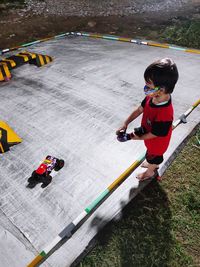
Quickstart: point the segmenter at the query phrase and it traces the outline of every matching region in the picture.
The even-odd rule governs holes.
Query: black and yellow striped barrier
[[[19,56],[28,57],[30,65],[31,64],[33,64],[39,67],[40,67],[49,63],[53,61],[52,57],[45,55],[38,54],[34,53],[26,52],[22,52],[18,54]]]
[[[12,69],[20,66],[27,63],[37,65],[35,66],[39,67],[43,66],[53,61],[52,57],[45,55],[38,54],[29,52],[27,51],[23,51],[25,52],[21,52],[15,55],[13,55],[7,58],[2,58],[0,61],[0,81],[6,81],[10,79],[11,77],[10,70]]]
[[[18,144],[22,142],[22,140],[9,126],[6,122],[2,121],[0,121],[0,153],[4,153],[8,151],[11,146]]]
[[[40,67],[49,63],[53,61],[52,57],[46,55],[36,54],[35,55],[37,56],[28,63],[33,64],[39,67]]]
[[[26,55],[24,55],[20,53],[9,57],[8,60],[11,60],[15,62],[16,66],[17,67],[23,65],[24,63],[28,63],[29,61],[29,57]]]
[[[0,62],[0,63],[4,63],[7,64],[8,68],[11,69],[16,67],[16,64],[14,60],[7,58],[3,58]]]
[[[1,63],[0,61],[0,81],[7,81],[11,79],[11,74],[9,70],[8,65],[5,63]]]

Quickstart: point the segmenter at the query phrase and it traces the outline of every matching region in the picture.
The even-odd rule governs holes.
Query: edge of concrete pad
[[[39,43],[44,42],[55,39],[59,39],[68,37],[73,36],[79,36],[84,37],[97,38],[115,41],[126,42],[127,42],[139,45],[144,45],[151,46],[157,48],[164,48],[176,50],[184,52],[196,54],[200,54],[200,49],[185,47],[180,46],[168,43],[157,42],[151,40],[141,39],[130,37],[126,37],[114,35],[97,33],[93,33],[81,31],[80,32],[74,31],[70,31],[65,33],[64,33],[53,36],[40,39],[14,47],[4,49],[0,50],[0,56],[6,53],[14,51],[21,49],[25,49],[25,48]]]
[[[200,125],[200,123],[196,124],[185,137],[165,163],[164,166],[161,167],[160,175],[162,176],[165,172],[167,169],[175,159],[185,146],[185,145],[190,138],[194,135]],[[97,235],[100,233],[98,232],[90,241],[83,252],[80,254],[70,266],[71,267],[76,267],[92,250],[97,244]],[[133,200],[138,194],[140,192],[153,180],[148,180],[142,183],[141,183],[139,187],[135,189],[135,191],[130,196],[129,202]],[[112,219],[108,222],[105,223],[101,225],[100,230],[104,229],[103,228],[114,220],[118,218],[120,212],[118,212],[118,213],[114,215]]]

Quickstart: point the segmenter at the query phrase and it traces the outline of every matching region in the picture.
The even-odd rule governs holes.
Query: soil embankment
[[[19,1],[4,1],[0,1],[0,25],[1,29],[0,34],[0,49],[14,46],[37,39],[55,35],[63,32],[72,31],[82,31],[95,32],[149,39],[166,42],[172,40],[167,38],[165,31],[167,27],[181,25],[183,21],[187,21],[200,20],[200,1],[196,0],[191,1],[187,0],[169,0],[165,1],[157,0],[126,0],[122,2],[118,0],[107,1],[109,0],[100,1],[78,0],[73,1],[71,0],[67,1],[61,0],[56,1],[50,0],[40,1],[42,0],[31,0]],[[181,38],[175,36],[172,41]]]

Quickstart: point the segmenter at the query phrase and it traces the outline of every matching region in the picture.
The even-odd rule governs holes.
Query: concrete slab
[[[23,266],[34,258],[34,254],[41,251],[103,191],[145,151],[143,142],[129,142],[121,144],[116,140],[115,131],[130,113],[134,107],[138,106],[143,98],[143,73],[147,65],[159,58],[170,57],[176,62],[180,73],[180,78],[173,95],[176,119],[190,107],[200,96],[199,81],[199,55],[192,54],[166,49],[135,45],[127,43],[78,37],[69,38],[51,41],[32,46],[27,50],[49,55],[55,57],[54,62],[41,68],[30,65],[25,65],[12,71],[13,78],[9,83],[1,84],[0,93],[0,119],[6,121],[23,140],[22,144],[13,147],[10,152],[0,155],[0,211],[1,233],[9,230],[9,235],[15,235],[15,242],[11,237],[7,243],[0,242],[0,251],[4,251],[4,257],[1,256],[1,266]],[[138,182],[134,173],[107,199],[73,236],[69,241],[53,254],[41,266],[67,267],[77,258],[104,223],[112,219],[137,191],[131,194],[133,188],[138,188]],[[43,189],[38,186],[32,190],[25,188],[27,179],[47,153],[64,159],[66,163],[65,167],[54,177],[53,181],[47,188]],[[165,158],[169,159],[180,144],[200,121],[200,109],[198,108],[189,116],[187,124],[179,126],[174,132],[170,147]],[[130,130],[140,125],[139,119],[131,125]],[[10,225],[8,230],[3,221],[8,220]],[[161,173],[165,170],[167,163],[162,164]],[[9,255],[12,246],[14,247],[11,259]]]

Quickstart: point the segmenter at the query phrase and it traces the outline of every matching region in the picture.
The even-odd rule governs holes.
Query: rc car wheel
[[[52,180],[52,176],[48,175],[43,181],[42,185],[40,186],[43,188],[47,187],[51,182]]]
[[[30,183],[31,183],[32,179],[31,179],[33,177],[30,177],[30,178],[29,177],[27,181]]]
[[[55,171],[59,171],[62,167],[63,169],[64,164],[64,160],[60,159],[60,161],[58,158],[56,165],[54,169]]]
[[[27,186],[27,188],[31,188],[31,189],[35,187],[37,184],[38,183],[31,183],[27,184],[26,188]]]

